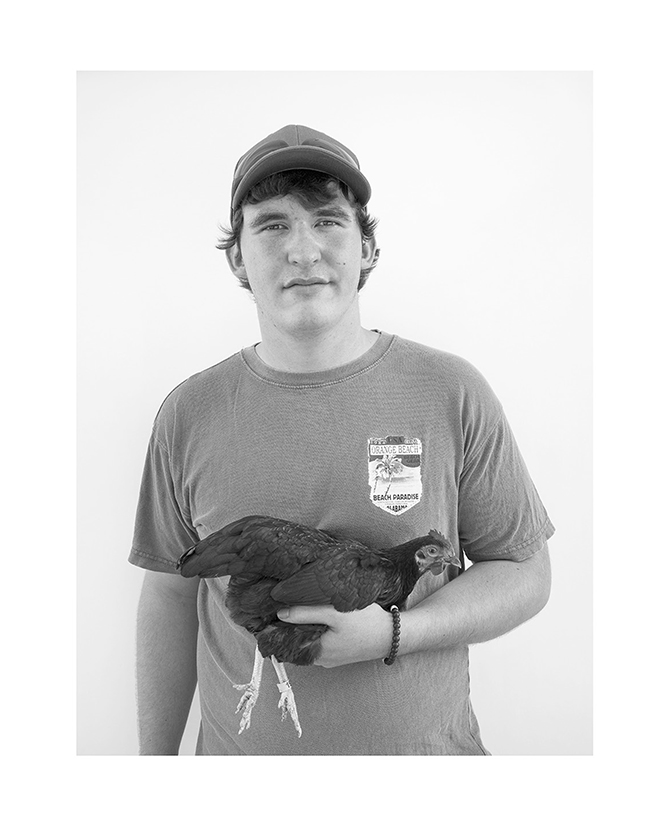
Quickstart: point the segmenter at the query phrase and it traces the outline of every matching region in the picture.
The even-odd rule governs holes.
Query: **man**
[[[354,154],[335,139],[303,126],[286,126],[254,146],[237,164],[232,188],[231,229],[221,242],[235,277],[254,294],[262,341],[187,380],[168,396],[156,417],[142,482],[131,562],[147,569],[138,616],[138,705],[140,752],[177,754],[195,686],[199,682],[202,718],[197,754],[487,754],[469,698],[468,645],[495,638],[535,615],[547,601],[551,582],[546,542],[554,530],[528,474],[498,401],[481,375],[461,358],[361,326],[357,294],[378,259],[373,220],[366,211],[371,191]],[[176,571],[177,558],[191,545],[229,522],[250,514],[271,515],[357,539],[375,547],[396,544],[436,528],[473,564],[457,577],[423,575],[402,613],[399,652],[392,666],[385,665],[393,632],[392,617],[377,605],[346,614],[325,606],[290,608],[287,622],[328,624],[318,661],[310,667],[288,666],[304,734],[299,739],[290,723],[281,723],[273,684],[262,686],[250,729],[238,735],[237,690],[252,670],[254,637],[233,623],[225,606],[226,578],[185,580]]]

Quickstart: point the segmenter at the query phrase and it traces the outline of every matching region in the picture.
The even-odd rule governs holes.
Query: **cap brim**
[[[348,164],[339,157],[325,150],[311,147],[302,146],[297,148],[285,148],[277,150],[265,156],[246,173],[236,188],[232,197],[232,209],[234,210],[242,201],[247,192],[257,183],[266,177],[279,172],[296,169],[304,169],[326,173],[335,177],[349,186],[362,206],[366,206],[371,196],[371,186],[360,170]]]

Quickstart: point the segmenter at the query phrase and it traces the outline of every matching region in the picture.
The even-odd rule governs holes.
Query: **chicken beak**
[[[419,566],[421,573],[429,571],[436,576],[442,574],[448,565],[453,565],[459,568],[463,568],[461,562],[457,556],[453,553],[446,555],[441,555],[435,558],[426,558],[420,551],[417,556]]]
[[[442,573],[448,565],[452,565],[462,569],[462,565],[458,557],[454,555],[450,555],[448,556],[439,558],[436,562],[432,564],[428,567],[432,573],[432,574],[436,576]]]

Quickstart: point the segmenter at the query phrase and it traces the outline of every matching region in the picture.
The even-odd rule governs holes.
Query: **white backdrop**
[[[127,563],[141,471],[153,417],[166,394],[183,379],[260,339],[253,303],[229,272],[224,254],[214,248],[218,223],[227,221],[231,175],[238,157],[257,140],[287,123],[303,123],[335,136],[355,151],[372,186],[371,212],[379,218],[380,261],[360,297],[364,324],[464,356],[483,372],[501,399],[535,483],[558,531],[550,541],[553,570],[552,600],[536,618],[502,638],[472,648],[472,697],[486,746],[495,754],[572,755],[592,753],[591,244],[591,73],[570,72],[89,72],[79,74],[78,109],[79,526],[78,546],[78,752],[87,756],[136,753],[134,666],[135,611],[143,573]],[[193,754],[198,717],[195,703],[181,752]]]

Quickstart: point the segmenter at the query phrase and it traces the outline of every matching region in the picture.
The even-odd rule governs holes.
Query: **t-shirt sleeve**
[[[465,459],[459,486],[459,528],[461,544],[467,556],[472,562],[497,559],[524,560],[538,551],[555,530],[550,520],[527,470],[505,415],[501,411],[492,429]]]
[[[184,502],[170,465],[169,453],[154,429],[149,445],[142,478],[136,516],[132,549],[128,561],[145,569],[175,573],[178,558],[199,539],[194,529]]]

